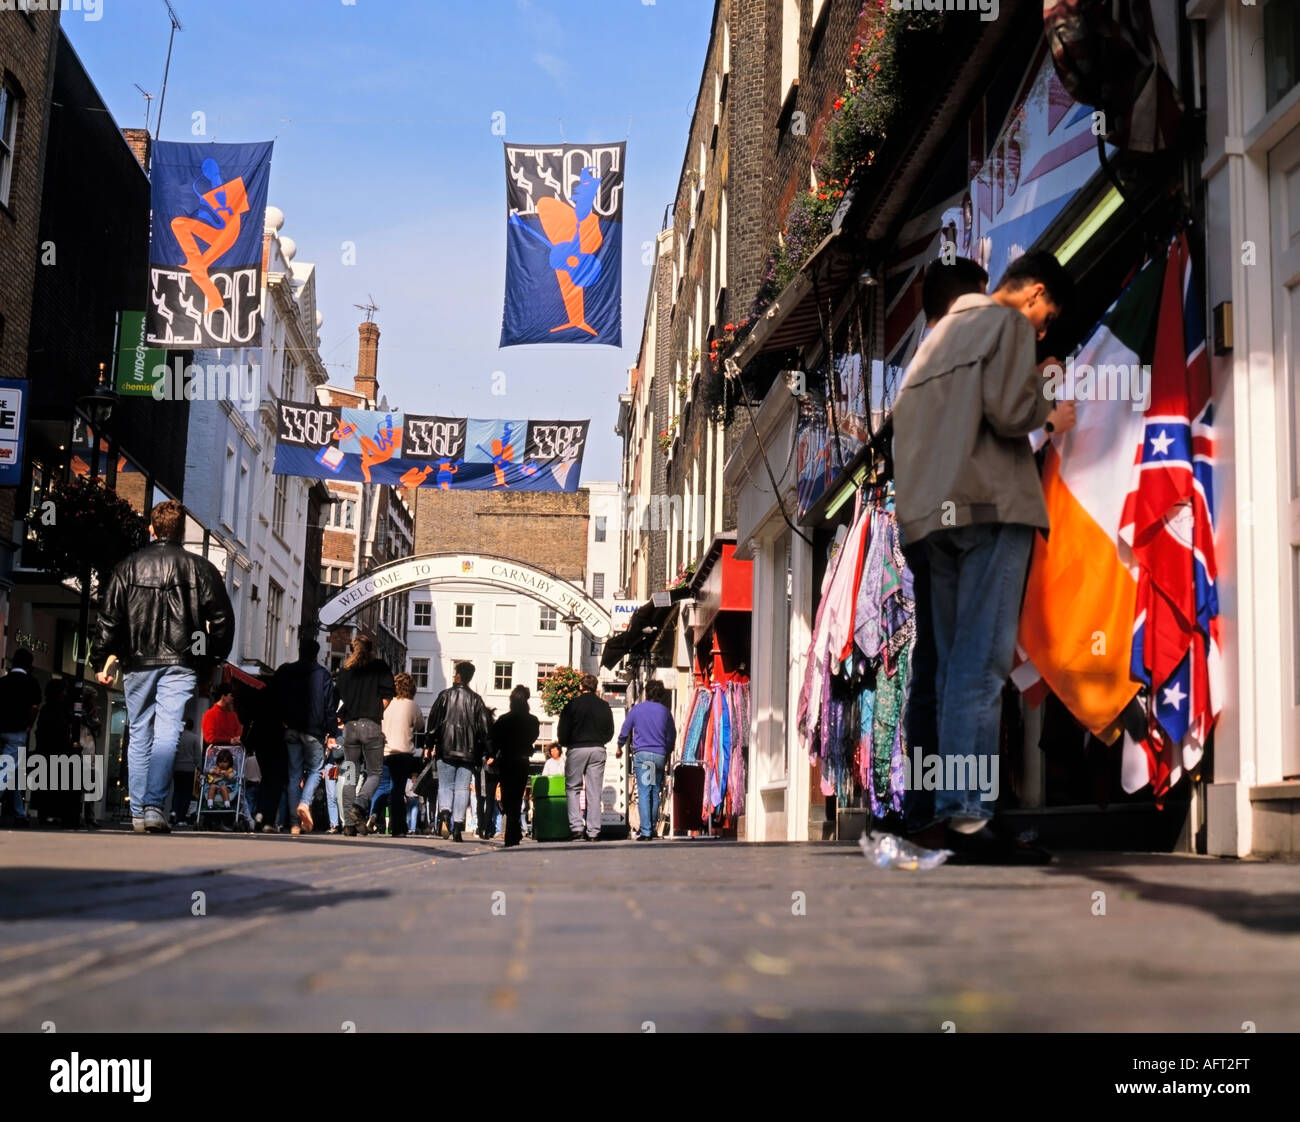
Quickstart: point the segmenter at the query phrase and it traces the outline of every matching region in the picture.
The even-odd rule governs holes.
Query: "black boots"
[[[464,823],[458,822],[453,825],[452,840],[459,843],[463,841],[463,837]]]
[[[451,819],[451,812],[447,810],[443,810],[438,813],[436,834],[444,839],[449,838],[452,832]]]

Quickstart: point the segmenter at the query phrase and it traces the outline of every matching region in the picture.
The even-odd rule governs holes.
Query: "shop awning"
[[[691,588],[696,604],[691,623],[696,636],[703,634],[721,611],[752,611],[752,561],[735,560],[736,534],[733,530],[715,536],[691,582]]]
[[[605,643],[601,663],[603,668],[612,669],[627,655],[650,657],[656,641],[670,620],[676,620],[678,602],[692,596],[689,586],[657,593],[637,608],[625,630],[617,633]]]

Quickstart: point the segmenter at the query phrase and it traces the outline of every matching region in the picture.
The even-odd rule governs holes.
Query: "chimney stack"
[[[367,320],[359,324],[359,348],[357,370],[354,381],[354,389],[373,402],[378,400],[377,358],[380,330],[375,322]]]
[[[133,153],[144,170],[148,173],[151,147],[151,138],[149,133],[146,129],[134,128],[122,128],[122,133]]]

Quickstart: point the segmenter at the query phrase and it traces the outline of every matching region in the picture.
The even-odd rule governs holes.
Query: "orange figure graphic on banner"
[[[573,205],[549,197],[538,200],[536,210],[546,236],[546,240],[516,214],[510,214],[510,222],[550,248],[549,262],[556,274],[568,321],[551,328],[551,333],[576,328],[595,336],[599,333],[586,322],[584,290],[598,281],[601,273],[601,264],[596,254],[604,242],[599,219],[593,208],[600,182],[591,168],[584,168],[573,190]]]
[[[224,303],[223,297],[208,273],[209,268],[237,242],[240,233],[241,216],[250,210],[243,178],[236,178],[226,183],[220,183],[220,172],[215,160],[204,160],[202,178],[215,186],[199,196],[204,204],[198,216],[180,216],[171,221],[170,228],[185,256],[182,267],[188,272],[206,299],[205,314],[221,309]],[[199,242],[208,247],[200,252]]]
[[[359,437],[362,451],[361,466],[365,483],[372,482],[370,468],[377,464],[385,462],[392,458],[401,447],[401,429],[393,427],[392,414],[387,414],[384,426],[378,429],[374,441],[365,436]]]
[[[502,438],[491,440],[491,453],[481,445],[477,445],[478,449],[490,457],[493,464],[495,480],[495,486],[506,486],[505,468],[513,462],[514,447],[512,437],[512,428],[511,424],[505,424]]]
[[[405,487],[420,487],[433,470],[432,465],[427,465],[422,468],[414,467],[405,472],[398,481]]]

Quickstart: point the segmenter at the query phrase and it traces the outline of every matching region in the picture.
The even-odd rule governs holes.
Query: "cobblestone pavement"
[[[1248,1020],[1261,1032],[1300,1029],[1300,866],[1146,855],[1066,855],[1052,868],[1000,869],[946,867],[927,873],[885,872],[871,868],[856,847],[821,844],[756,846],[717,841],[526,845],[511,851],[480,841],[185,834],[159,837],[104,833],[0,832],[0,1030],[115,1031],[259,1030],[333,1031],[504,1030],[823,1030],[992,1031],[1239,1031]]]

